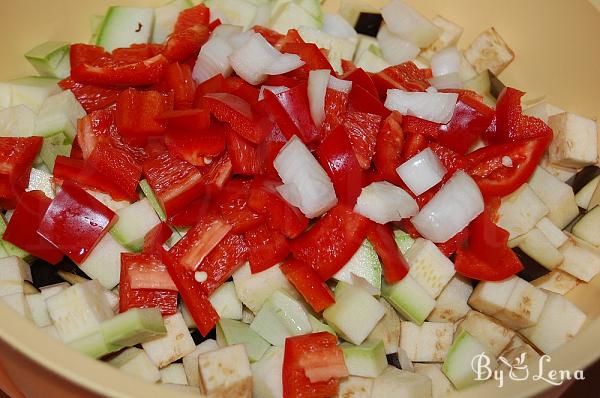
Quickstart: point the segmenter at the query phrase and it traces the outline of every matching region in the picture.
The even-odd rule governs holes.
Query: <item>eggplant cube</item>
[[[543,218],[549,213],[549,209],[541,199],[536,194],[528,184],[524,184],[522,187],[510,195],[502,199],[501,205],[498,211],[498,220],[497,225],[509,232],[509,239],[513,239],[525,234],[531,230]]]
[[[481,282],[477,285],[468,301],[469,305],[475,309],[485,314],[492,316],[501,311],[506,305],[511,295],[517,284],[518,277],[515,276],[499,282]]]
[[[454,265],[439,249],[433,242],[425,239],[417,239],[405,255],[410,268],[409,274],[423,287],[432,298],[438,297],[444,288],[455,274]]]
[[[32,314],[26,297],[23,293],[16,293],[9,295],[1,296],[0,299],[11,308],[21,315],[24,319],[33,320]]]
[[[474,290],[470,281],[460,276],[454,276],[437,299],[435,307],[433,311],[429,316],[428,320],[432,322],[448,322],[453,323],[464,317],[471,308],[468,304],[468,300]]]
[[[587,317],[583,312],[572,303],[562,296],[554,293],[548,292],[548,298],[538,322],[533,326],[520,331],[528,340],[544,353],[550,353],[556,350],[575,336],[579,331],[585,322]]]
[[[135,347],[131,347],[122,352],[118,355],[111,359],[108,363],[113,366],[131,375],[141,378],[146,381],[153,383],[159,381],[161,377],[160,371],[143,350]]]
[[[444,398],[456,390],[451,383],[441,370],[441,366],[438,364],[429,364],[419,363],[414,365],[414,369],[415,373],[429,377],[432,383],[432,391],[431,398]]]
[[[252,394],[252,373],[246,351],[243,345],[233,345],[221,349],[207,352],[199,355],[200,389],[208,398],[246,397],[250,398]]]
[[[538,320],[544,306],[547,296],[542,290],[534,286],[521,278],[517,278],[517,282],[507,302],[501,311],[493,315],[497,319],[502,323],[508,327],[516,330],[534,325]]]
[[[549,152],[551,162],[560,166],[576,168],[579,168],[594,164],[598,161],[598,135],[596,121],[568,112],[564,112],[550,117],[548,123],[554,132],[554,139],[550,145]]]
[[[590,282],[600,271],[600,249],[571,235],[571,239],[558,250],[564,255],[564,260],[559,269],[572,275],[583,281]]]
[[[431,46],[420,54],[425,60],[431,60],[431,58],[436,52],[449,47],[455,46],[462,35],[464,28],[438,15],[439,16],[434,17],[432,21],[434,25],[438,26],[442,31],[441,35],[438,38]]]
[[[457,326],[456,335],[458,335],[463,331],[467,332],[486,346],[491,354],[498,356],[511,341],[515,334],[512,330],[500,324],[489,317],[476,311],[470,311],[462,322]]]
[[[32,281],[31,271],[29,264],[24,261],[20,258],[15,256],[7,257],[0,259],[0,296],[10,295],[20,293],[24,293],[24,281]]]
[[[338,393],[337,398],[372,398],[373,378],[369,378],[356,376],[349,376],[348,378],[341,380]]]
[[[549,212],[547,218],[555,224],[559,228],[564,228],[574,219],[579,215],[579,210],[572,187],[557,178],[542,168],[538,167],[529,181],[529,186],[548,208]]]
[[[475,39],[465,51],[465,56],[470,63],[475,67],[477,73],[481,73],[489,69],[494,75],[498,75],[514,60],[514,53],[494,28],[491,28],[478,35]]]
[[[566,112],[561,108],[547,102],[541,102],[528,108],[523,111],[523,114],[541,119],[543,121],[547,124],[550,117],[561,113]]]
[[[453,325],[449,323],[442,323],[426,322],[419,326],[411,322],[402,322],[401,326],[400,347],[405,350],[410,360],[414,362],[433,362],[440,363],[444,361],[449,350],[452,344],[454,329]]]
[[[539,229],[535,228],[521,237],[517,238],[519,241],[518,247],[526,254],[538,263],[548,269],[552,270],[559,266],[563,262],[564,258],[562,254]]]
[[[159,368],[163,368],[191,353],[196,349],[194,342],[181,313],[178,313],[164,318],[164,325],[167,331],[166,335],[160,338],[143,343],[142,346],[154,364]]]
[[[195,350],[191,353],[183,357],[183,364],[186,375],[188,380],[188,384],[192,386],[199,386],[198,356],[203,353],[219,349],[219,347],[216,340],[211,339],[207,339],[197,346]]]
[[[533,285],[541,289],[563,295],[567,294],[570,291],[577,286],[578,282],[577,278],[567,273],[560,270],[555,270],[531,282]]]

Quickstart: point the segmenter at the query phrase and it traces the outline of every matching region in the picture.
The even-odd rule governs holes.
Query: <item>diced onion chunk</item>
[[[403,181],[416,196],[420,195],[441,182],[446,172],[445,168],[431,148],[427,148],[397,168],[397,172]]]
[[[361,193],[354,208],[355,212],[364,216],[377,223],[384,224],[393,221],[398,221],[416,215],[419,210],[417,203],[406,191],[388,182],[385,181],[381,182],[375,182],[364,188]]]
[[[457,93],[451,93],[411,92],[406,92],[396,89],[391,89],[387,91],[387,96],[385,104],[386,108],[393,111],[399,111],[401,114],[415,116],[432,122],[445,124],[449,122],[453,116],[458,97]]]

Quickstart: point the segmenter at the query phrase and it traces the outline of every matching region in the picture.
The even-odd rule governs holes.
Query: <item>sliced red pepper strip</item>
[[[338,127],[327,136],[318,147],[316,151],[317,157],[319,161],[331,179],[340,203],[353,207],[362,190],[363,180],[362,170],[358,161],[346,132],[342,127]]]
[[[23,193],[28,186],[30,177],[31,168],[36,157],[41,148],[43,141],[42,137],[0,137],[0,203],[2,207],[7,209],[16,207],[19,196]]]
[[[184,30],[175,31],[167,40],[163,54],[170,62],[182,62],[189,58],[197,55],[203,45],[208,41],[210,34],[208,26],[204,25],[194,25]]]
[[[309,72],[312,70],[328,69],[333,71],[333,69],[327,58],[319,48],[314,43],[290,43],[283,44],[279,49],[283,53],[297,54],[305,63],[303,66],[289,73],[288,76],[295,77],[303,80],[307,80]]]
[[[78,101],[83,107],[88,114],[94,111],[104,109],[115,103],[119,94],[122,89],[105,87],[88,84],[79,83],[68,77],[57,84],[64,90],[71,90]]]
[[[447,257],[449,257],[456,253],[458,249],[464,247],[468,240],[470,236],[470,232],[469,227],[467,227],[452,238],[446,242],[436,244],[440,251]]]
[[[495,131],[489,133],[484,136],[484,139],[491,143],[503,143],[521,141],[539,137],[552,139],[553,135],[552,129],[540,119],[522,114],[521,98],[525,93],[515,89],[508,87],[503,90],[498,99],[496,107],[496,118]]]
[[[401,126],[402,120],[402,116],[397,112],[393,112],[384,122],[382,128],[377,137],[375,154],[373,160],[378,174],[386,180],[396,185],[400,185],[402,182],[396,170],[403,162],[402,154],[405,143],[404,133]]]
[[[172,315],[178,312],[178,292],[171,290],[147,289],[131,289],[131,283],[130,272],[134,270],[144,269],[149,264],[160,263],[160,259],[154,255],[148,254],[121,253],[121,269],[119,289],[119,312],[121,313],[133,308],[158,308],[164,316]]]
[[[352,111],[376,114],[386,119],[391,113],[384,105],[377,96],[372,95],[369,91],[358,85],[353,85],[349,97],[348,110]]]
[[[71,72],[71,78],[78,83],[106,86],[142,86],[154,84],[160,80],[164,71],[168,64],[167,58],[161,54],[152,57],[143,61],[140,61],[129,64],[123,64],[114,59],[111,54],[105,52],[101,47],[84,44],[73,44],[70,48]]]
[[[76,263],[81,264],[118,219],[117,215],[111,210],[87,192],[71,182],[65,181],[60,190],[46,211],[37,229],[38,234],[58,248]]]
[[[202,174],[191,164],[174,156],[167,152],[163,152],[147,160],[143,166],[143,172],[149,184],[152,188],[168,218],[183,209],[200,195],[204,190],[204,185],[202,179]]]
[[[325,99],[325,118],[321,127],[324,135],[326,135],[338,127],[343,121],[347,109],[349,97],[349,93],[342,92],[331,88],[327,88]]]
[[[317,313],[322,311],[335,303],[333,294],[327,285],[321,280],[319,276],[313,268],[298,260],[292,259],[282,264],[280,268],[290,282],[299,292],[307,302],[313,309]]]
[[[493,145],[479,149],[467,156],[468,167],[466,171],[474,178],[484,196],[505,196],[515,191],[530,179],[551,141],[552,135],[528,140],[510,143]],[[509,158],[509,163],[505,165]]]
[[[424,134],[418,133],[406,133],[406,137],[405,144],[402,151],[402,160],[401,164],[410,159],[416,155],[420,152],[428,147],[429,143],[428,139]]]
[[[133,89],[129,89],[122,92],[118,97],[115,118],[116,124],[119,134],[136,145],[144,145],[148,137],[161,135],[166,129],[165,125],[157,118],[165,112],[173,108],[168,96],[156,91],[140,91]]]
[[[337,205],[326,214],[310,229],[291,242],[291,250],[295,257],[313,267],[317,272],[323,281],[328,280],[344,266],[356,252],[366,237],[370,226],[369,220],[355,213],[349,208],[343,205]]]
[[[307,92],[307,84],[303,83],[282,93],[276,95],[265,89],[265,109],[267,113],[271,115],[284,135],[288,139],[295,135],[299,137],[305,144],[309,144],[318,141],[321,135],[314,123],[311,116]]]
[[[227,129],[217,126],[213,126],[212,128],[196,132],[184,130],[185,131],[168,132],[164,137],[165,144],[170,152],[195,166],[202,167],[206,167],[213,157],[217,157],[225,150]]]
[[[285,36],[273,30],[263,26],[256,25],[251,29],[255,32],[260,34],[273,46],[274,46],[281,40],[285,37]]]
[[[376,150],[376,144],[382,120],[381,115],[349,111],[346,114],[342,124],[347,133],[355,153],[360,165],[364,169],[369,169]]]
[[[234,131],[244,138],[251,142],[256,144],[262,142],[265,137],[265,132],[257,127],[250,104],[240,97],[227,93],[212,93],[204,96],[202,102],[204,107],[209,110],[218,120],[228,123]]]
[[[209,166],[204,169],[203,172],[202,181],[206,188],[206,191],[209,195],[220,190],[231,177],[233,173],[233,165],[227,153],[224,153],[217,158],[213,159]]]
[[[167,67],[163,81],[154,87],[155,89],[166,93],[171,92],[173,93],[174,101],[174,107],[178,110],[190,108],[193,105],[196,91],[196,85],[192,77],[192,69],[189,65],[176,63],[172,63]]]
[[[408,264],[404,258],[395,240],[393,231],[390,226],[373,223],[368,235],[368,241],[372,244],[382,263],[384,277],[387,283],[391,284],[402,280],[408,273]]]
[[[282,377],[283,383],[283,398],[301,398],[305,397],[318,398],[327,398],[337,395],[339,387],[339,377],[344,377],[343,374],[348,374],[341,349],[337,345],[337,338],[328,332],[322,332],[286,338]],[[315,377],[315,373],[320,373],[326,381],[311,382],[308,375]],[[327,375],[331,376],[328,380]]]
[[[263,216],[255,213],[250,209],[247,203],[250,193],[250,189],[251,181],[235,179],[224,185],[221,191],[215,199],[214,202],[218,210],[226,221],[233,227],[232,232],[237,234],[249,231],[261,225],[264,221]]]
[[[309,220],[301,213],[299,209],[291,205],[280,196],[276,189],[277,186],[281,185],[281,181],[257,178],[252,184],[251,192],[247,202],[249,207],[256,212],[266,217],[268,223],[271,228],[279,231],[284,234],[287,238],[293,239],[302,233],[308,226]]]
[[[196,272],[190,270],[180,264],[181,258],[187,250],[183,250],[177,245],[168,252],[163,252],[163,261],[167,267],[169,273],[180,293],[185,304],[200,332],[204,336],[208,335],[218,322],[220,317],[208,299],[208,295],[203,287],[195,278]]]
[[[174,133],[182,131],[195,133],[205,131],[210,125],[210,112],[204,109],[188,109],[184,110],[173,110],[164,112],[157,117],[157,119],[165,124],[168,130]]]
[[[37,229],[52,201],[40,191],[32,191],[24,193],[20,196],[18,204],[8,224],[3,236],[3,239],[26,251],[34,256],[42,259],[52,264],[56,264],[62,260],[63,254],[58,248],[37,233]]]
[[[231,160],[233,171],[234,174],[245,175],[259,175],[264,173],[265,167],[261,156],[256,146],[233,131],[229,131],[227,134],[227,149],[228,155]]]
[[[389,89],[402,89],[408,91],[425,91],[430,85],[427,79],[431,78],[431,71],[427,69],[420,69],[412,62],[406,62],[399,65],[391,66],[378,73],[371,75],[381,98],[385,98]]]
[[[188,8],[180,12],[174,27],[174,33],[178,33],[186,30],[194,26],[201,25],[208,25],[210,22],[210,9],[203,4],[199,4],[193,7]]]
[[[204,260],[198,269],[198,271],[207,273],[207,279],[200,285],[208,295],[212,294],[216,289],[229,279],[234,272],[248,259],[249,246],[241,235],[230,234],[222,240]]]
[[[266,225],[261,225],[256,228],[245,233],[244,236],[249,246],[249,262],[252,273],[258,273],[266,270],[270,268],[284,260],[290,252],[290,248],[287,240],[284,235],[277,231],[273,230]]]
[[[415,134],[421,134],[434,139],[438,139],[439,132],[441,125],[437,123],[418,118],[413,116],[408,115],[403,117],[402,122],[402,126],[405,132]]]
[[[361,87],[375,97],[378,97],[378,93],[377,88],[374,83],[370,75],[361,68],[356,68],[351,70],[344,74],[341,78],[344,80],[353,81],[353,86],[357,85]]]
[[[161,222],[148,232],[144,238],[143,249],[143,253],[148,254],[160,254],[160,250],[163,244],[169,240],[172,236],[173,232],[169,225],[164,222]]]

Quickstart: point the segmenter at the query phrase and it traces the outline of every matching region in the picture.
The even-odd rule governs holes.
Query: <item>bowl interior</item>
[[[580,1],[512,0],[492,1],[454,0],[407,0],[429,18],[439,14],[465,27],[465,32],[458,47],[464,47],[482,30],[494,26],[516,53],[516,60],[500,77],[504,83],[528,92],[528,100],[544,97],[549,101],[570,111],[598,119],[600,111],[597,92],[600,88],[600,14],[600,0]],[[162,4],[166,0],[64,0],[57,2],[34,0],[23,0],[3,5],[0,20],[0,50],[3,56],[0,72],[0,81],[35,73],[22,56],[27,50],[46,40],[88,41],[90,35],[89,18],[90,14],[101,14],[113,3],[152,6]],[[157,396],[161,392],[158,388],[139,381],[98,362],[83,357],[50,339],[4,306],[0,304],[0,338],[26,357],[53,371],[57,377],[111,397],[140,397]],[[558,369],[581,369],[600,357],[600,347],[597,343],[597,337],[600,333],[600,276],[588,284],[581,284],[567,296],[589,316],[588,325],[575,339],[553,355],[551,365]],[[530,396],[548,387],[543,381],[523,383],[510,383],[501,390],[488,383],[460,394],[465,397],[487,396],[498,397],[521,397]],[[18,380],[16,363],[0,356],[0,362],[11,376]],[[329,10],[336,10],[341,0],[324,1]],[[367,1],[377,7],[388,2],[384,0]],[[61,396],[49,391],[47,396]]]

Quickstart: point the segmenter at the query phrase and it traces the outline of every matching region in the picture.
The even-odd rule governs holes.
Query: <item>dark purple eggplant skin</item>
[[[362,34],[376,38],[383,21],[382,15],[377,13],[361,13],[355,26],[356,33]]]
[[[584,168],[575,175],[571,184],[575,193],[577,193],[586,185],[600,174],[600,167],[594,165],[588,166]]]
[[[52,265],[42,260],[37,259],[31,264],[31,268],[33,283],[34,286],[38,288],[64,282],[64,281],[56,272],[60,270],[72,273],[85,278],[89,279],[77,265],[65,257],[58,265]]]
[[[387,359],[388,365],[398,368],[398,369],[402,370],[402,368],[397,353],[392,353],[394,354],[390,354],[386,355]]]
[[[526,281],[530,282],[543,276],[551,272],[546,268],[541,265],[525,253],[519,248],[514,248],[513,250],[525,268],[517,275]]]

